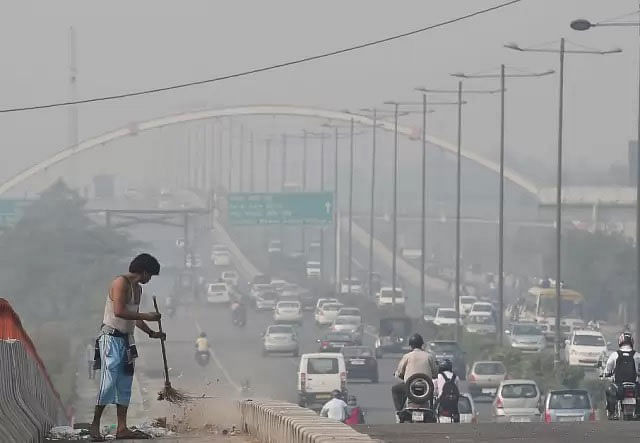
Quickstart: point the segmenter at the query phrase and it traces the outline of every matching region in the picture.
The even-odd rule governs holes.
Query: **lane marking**
[[[239,392],[243,391],[242,390],[241,386],[232,379],[229,373],[226,369],[222,364],[222,363],[218,357],[215,353],[213,349],[210,348],[210,352],[211,358],[220,370],[227,381],[231,386]],[[203,331],[197,319],[194,319],[195,325],[199,335]]]

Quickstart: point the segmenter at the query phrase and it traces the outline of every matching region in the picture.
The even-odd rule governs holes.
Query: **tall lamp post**
[[[640,329],[640,64],[638,70],[638,101],[637,124],[636,172],[636,329],[636,335]],[[571,22],[570,27],[575,30],[580,31],[584,31],[596,27],[634,27],[638,28],[640,34],[640,22],[605,22],[593,23],[585,19],[577,19]],[[640,43],[639,45],[639,55],[640,53]]]
[[[499,345],[503,345],[504,313],[504,159],[505,125],[505,78],[536,78],[546,76],[556,72],[552,70],[548,70],[543,72],[533,72],[529,73],[523,72],[505,73],[505,64],[502,64],[498,74],[491,73],[487,74],[473,74],[459,73],[451,74],[452,76],[465,79],[487,79],[500,78],[500,101],[501,105],[500,118],[500,144],[499,167],[499,207],[498,238],[498,308],[500,313],[498,317],[497,337]]]
[[[564,80],[564,66],[565,54],[580,54],[603,55],[621,52],[621,49],[604,50],[572,49],[568,51],[565,47],[565,38],[560,38],[559,50],[544,48],[524,48],[514,43],[505,44],[506,48],[522,52],[545,53],[554,53],[559,54],[559,90],[558,113],[557,156],[556,211],[556,274],[555,289],[556,295],[555,336],[555,365],[559,364],[560,360],[561,336],[560,328],[561,324],[561,252],[562,194],[562,166],[563,134]]]

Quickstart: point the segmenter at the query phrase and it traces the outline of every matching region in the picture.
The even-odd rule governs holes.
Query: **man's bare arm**
[[[133,312],[126,310],[127,300],[127,296],[129,289],[129,285],[124,278],[117,278],[112,284],[110,290],[111,297],[114,305],[114,316],[127,320],[138,320],[157,321],[161,318],[160,314],[153,312],[145,313]]]

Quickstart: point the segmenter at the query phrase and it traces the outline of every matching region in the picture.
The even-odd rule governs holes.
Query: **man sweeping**
[[[130,264],[128,273],[114,279],[111,284],[106,301],[102,328],[98,339],[99,361],[101,370],[98,396],[93,421],[90,428],[92,441],[105,441],[100,432],[100,418],[107,404],[115,404],[117,409],[117,420],[116,439],[147,439],[151,437],[140,431],[131,430],[127,426],[127,411],[130,400],[134,369],[134,361],[137,356],[137,352],[134,339],[134,331],[136,326],[149,335],[149,338],[164,339],[164,334],[152,330],[144,321],[159,321],[161,316],[157,312],[139,313],[142,290],[142,285],[148,283],[152,276],[159,275],[160,265],[154,256],[144,253],[134,258]]]

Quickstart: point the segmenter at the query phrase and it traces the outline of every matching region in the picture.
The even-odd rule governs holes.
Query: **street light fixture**
[[[498,308],[500,313],[498,318],[497,333],[498,342],[501,346],[503,342],[504,318],[504,159],[505,125],[505,78],[537,78],[547,76],[553,74],[555,70],[549,70],[541,72],[528,72],[505,73],[505,65],[502,63],[499,73],[472,74],[460,73],[453,73],[452,76],[467,79],[500,79],[500,100],[501,104],[500,121],[500,144],[499,167],[499,192],[498,251]]]
[[[608,50],[586,49],[573,49],[567,50],[565,47],[565,38],[560,38],[560,45],[559,49],[540,48],[524,48],[515,43],[509,43],[503,46],[509,49],[516,50],[520,52],[547,53],[552,53],[559,54],[559,93],[558,116],[557,157],[556,211],[556,283],[555,281],[556,299],[555,332],[555,365],[559,365],[560,359],[561,329],[560,331],[561,305],[561,233],[562,211],[562,161],[563,139],[563,118],[564,96],[564,64],[565,54],[576,54],[605,55],[622,52],[619,48]]]
[[[638,78],[638,101],[637,124],[637,138],[636,161],[636,286],[636,334],[640,329],[640,59],[639,57]],[[576,19],[571,22],[570,27],[575,30],[582,31],[595,27],[636,27],[640,30],[640,22],[603,22],[593,23],[585,19]]]

